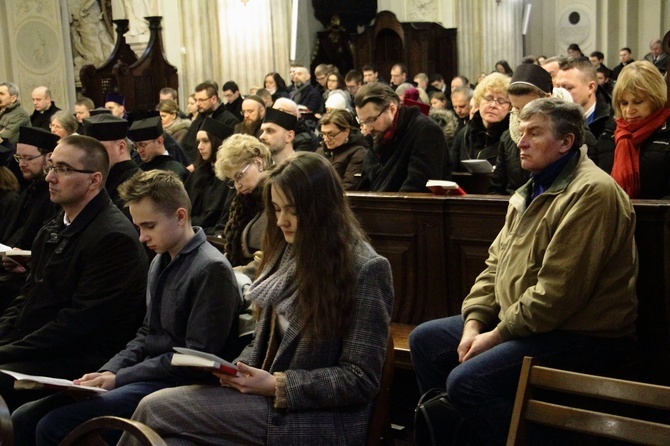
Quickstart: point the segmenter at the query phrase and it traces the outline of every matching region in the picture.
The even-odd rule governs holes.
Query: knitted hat
[[[517,84],[525,84],[534,86],[547,93],[552,93],[553,86],[551,76],[547,71],[538,65],[526,63],[521,63],[515,70],[510,82],[510,85]]]

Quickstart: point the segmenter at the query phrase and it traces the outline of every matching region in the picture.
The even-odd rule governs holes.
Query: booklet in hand
[[[487,160],[481,159],[471,159],[469,160],[460,160],[461,164],[472,174],[489,174],[493,172],[494,168]]]
[[[238,368],[233,364],[215,355],[186,348],[180,347],[174,347],[174,349],[177,353],[173,354],[171,365],[176,366],[187,366],[205,368],[210,370],[224,373],[233,376],[238,376]]]
[[[11,376],[15,379],[14,386],[15,389],[46,389],[76,391],[80,392],[105,393],[107,390],[97,387],[77,385],[71,381],[64,379],[30,375],[12,371],[0,369],[0,372]]]

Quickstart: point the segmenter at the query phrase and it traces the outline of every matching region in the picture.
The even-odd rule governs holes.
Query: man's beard
[[[249,121],[245,120],[240,123],[240,131],[239,133],[253,136],[257,136],[256,135],[262,123],[261,119],[254,121]]]

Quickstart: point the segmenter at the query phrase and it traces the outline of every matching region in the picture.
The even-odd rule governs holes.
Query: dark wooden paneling
[[[388,79],[392,65],[398,62],[406,63],[408,70],[408,79],[410,82],[417,73],[423,72],[429,75],[436,73],[442,74],[448,84],[451,78],[458,74],[457,37],[456,29],[446,29],[437,23],[425,22],[411,22],[401,23],[391,11],[383,11],[378,13],[373,24],[365,27],[364,31],[352,37],[354,45],[354,65],[359,71],[364,64],[373,63],[376,67],[381,77]]]
[[[482,195],[469,195],[458,197],[416,193],[348,193],[352,206],[376,249],[390,260],[394,274],[395,298],[393,323],[415,324],[432,319],[460,313],[460,305],[478,275],[484,269],[489,247],[503,225],[508,198]],[[638,334],[642,353],[656,365],[670,363],[668,352],[670,345],[670,201],[633,200],[637,220],[636,237],[640,265],[637,289],[639,303]]]

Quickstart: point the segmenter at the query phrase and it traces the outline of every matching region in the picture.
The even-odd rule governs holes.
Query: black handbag
[[[414,420],[414,441],[417,446],[450,446],[477,445],[477,440],[463,417],[450,402],[444,389],[434,388],[422,395],[415,409]]]

